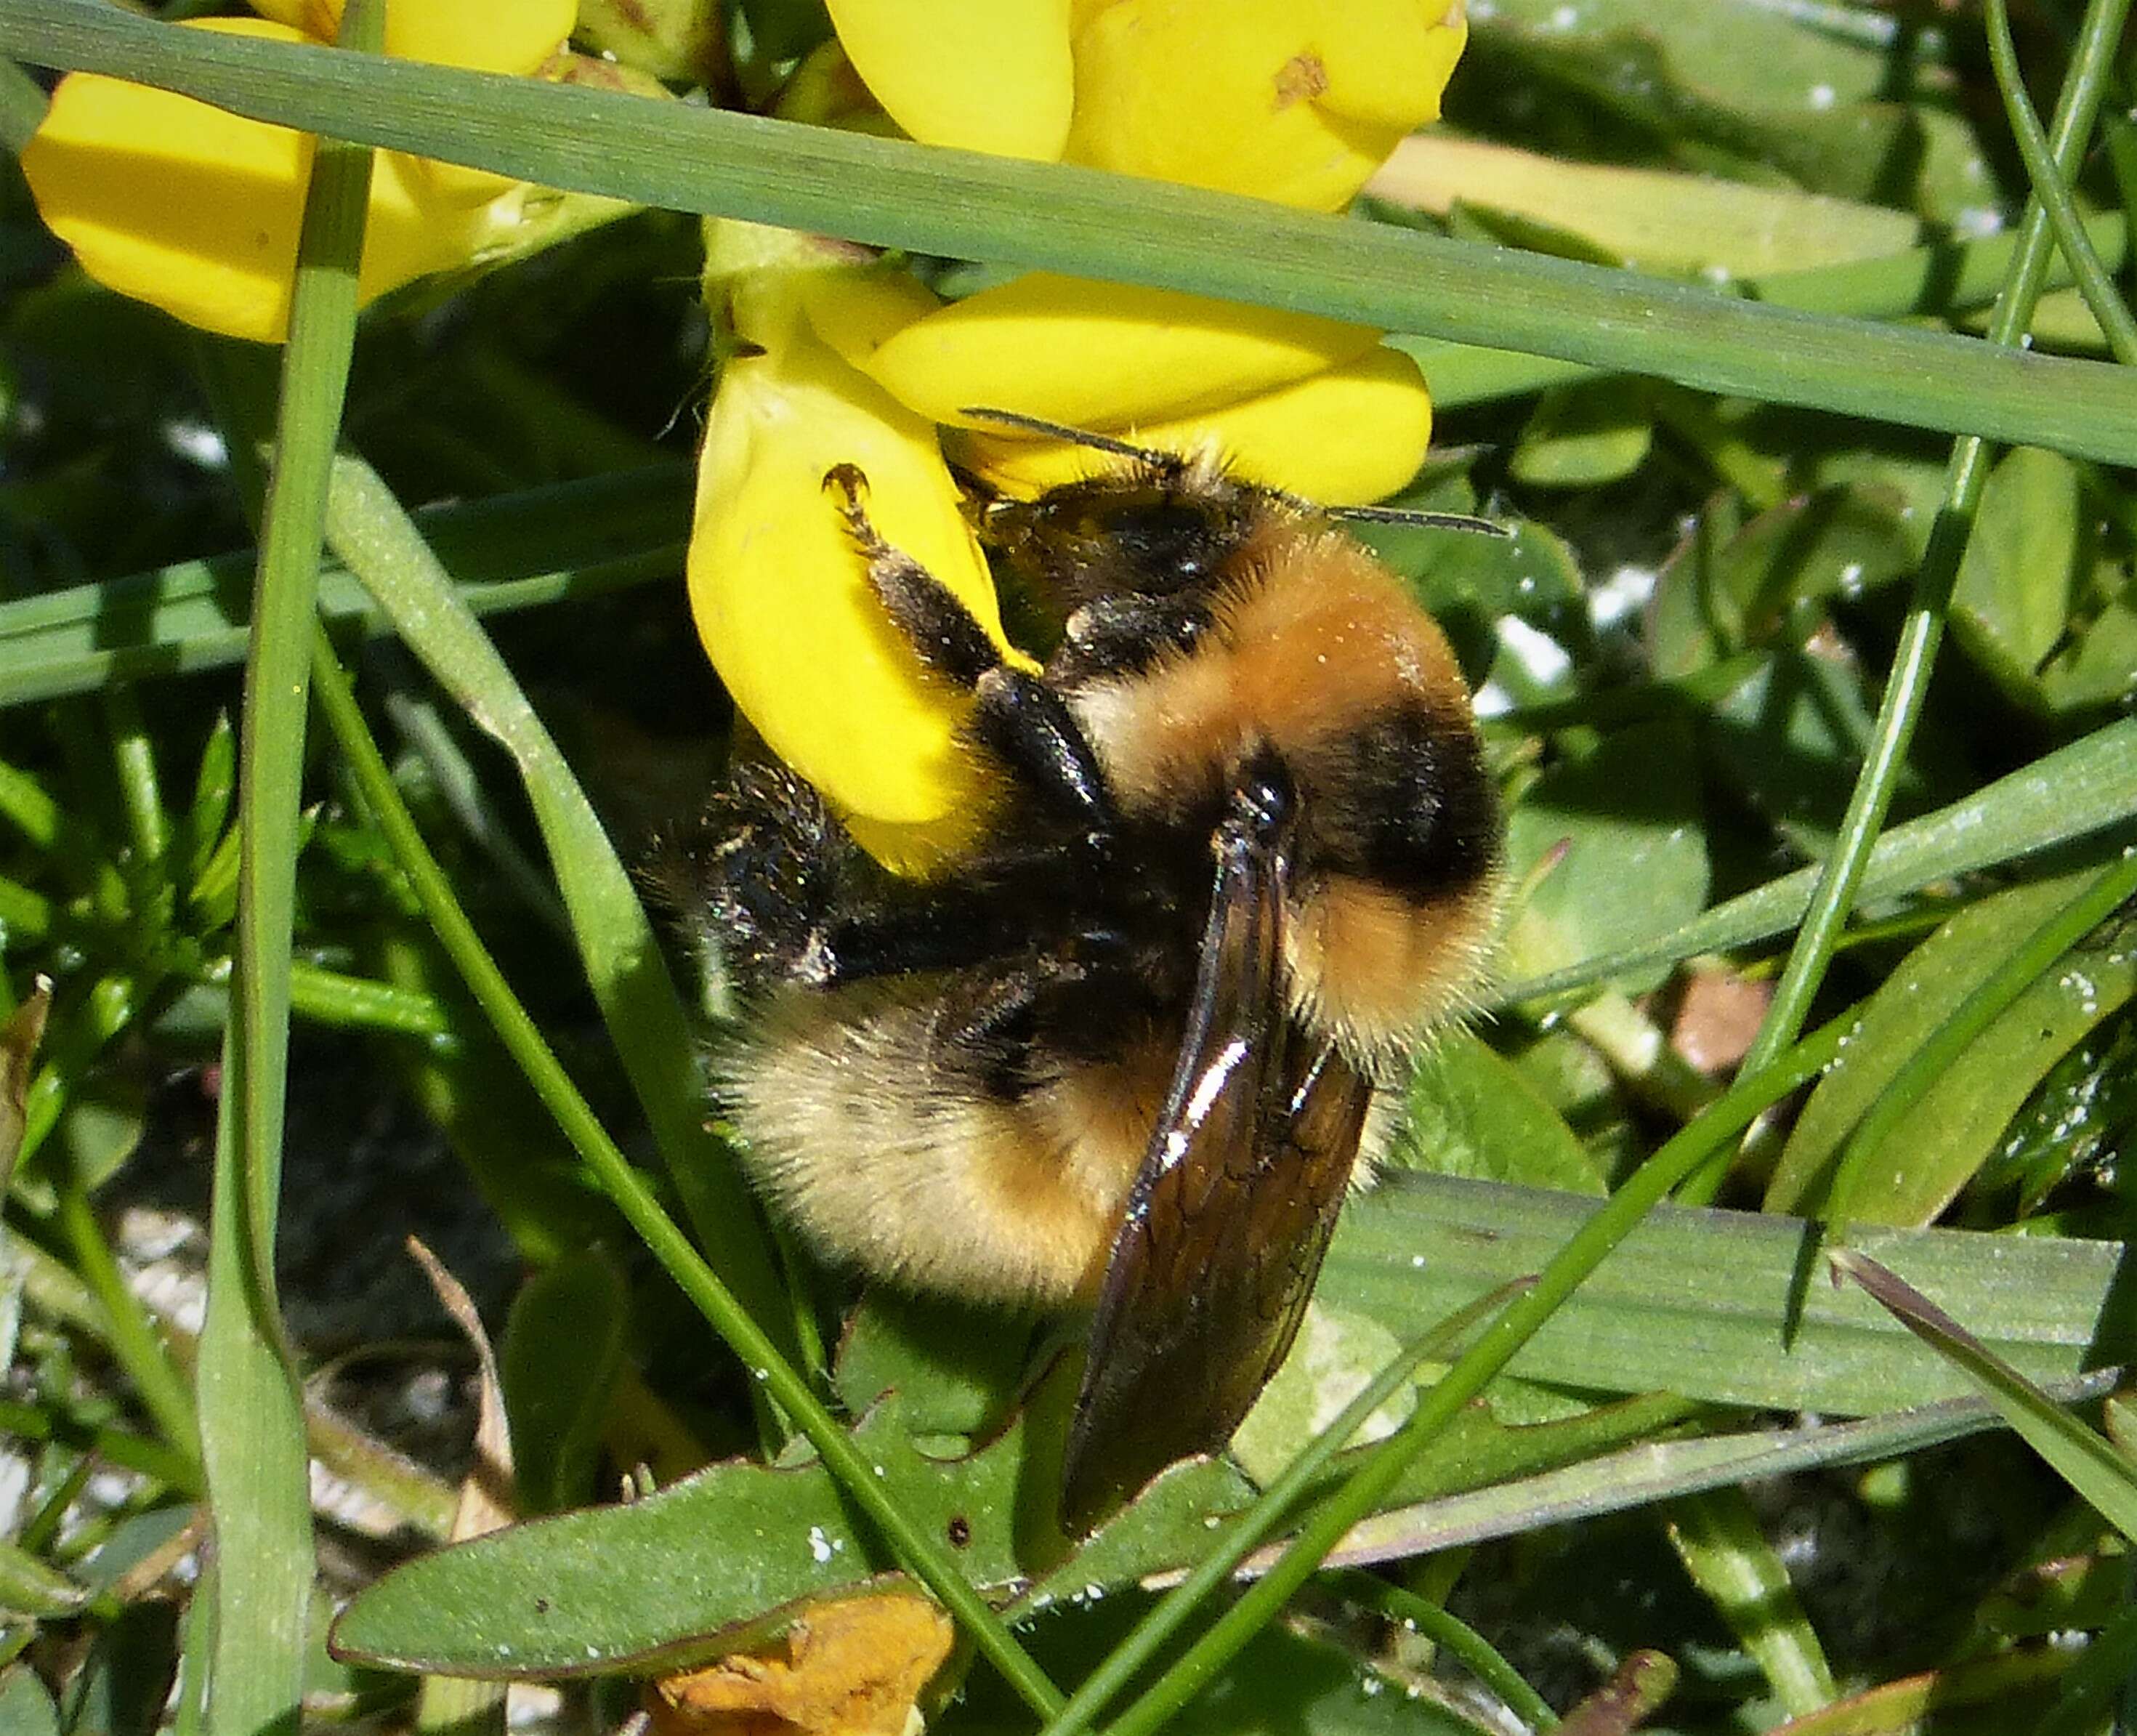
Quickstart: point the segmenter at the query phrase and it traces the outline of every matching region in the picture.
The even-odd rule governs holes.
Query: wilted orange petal
[[[820,1602],[804,1607],[774,1646],[725,1658],[708,1667],[657,1681],[648,1704],[658,1736],[904,1736],[919,1694],[948,1656],[955,1632],[947,1617],[930,1602],[913,1593],[894,1593]]]

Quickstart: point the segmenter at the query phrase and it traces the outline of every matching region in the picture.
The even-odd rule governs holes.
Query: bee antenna
[[[1516,533],[1512,527],[1472,515],[1385,507],[1360,506],[1325,506],[1318,509],[1329,518],[1342,521],[1457,530],[1508,539]]]
[[[964,406],[958,411],[961,416],[1027,433],[1052,438],[1114,455],[1147,463],[1163,464],[1171,460],[1171,455],[1155,451],[1117,438],[1020,412],[986,406]]]

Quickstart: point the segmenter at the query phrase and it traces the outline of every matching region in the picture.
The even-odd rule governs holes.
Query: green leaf
[[[1580,383],[1553,388],[1544,395],[1526,424],[1508,464],[1516,479],[1531,486],[1555,488],[1594,487],[1624,479],[1646,461],[1653,440],[1653,421],[1641,396],[1615,381]]]
[[[2039,672],[2039,692],[2052,711],[2066,714],[2128,705],[2137,695],[2137,600],[2117,596],[2108,603],[2094,618],[2077,626],[2071,639]]]
[[[90,1597],[87,1590],[66,1574],[15,1544],[0,1539],[0,1612],[10,1617],[62,1620],[79,1614]]]
[[[2076,468],[2056,454],[2022,446],[2003,458],[1989,478],[1952,597],[1950,620],[1955,639],[2008,695],[2022,703],[2037,703],[2037,674],[2064,632],[2074,596],[2079,555],[2079,490]]]
[[[833,1376],[840,1400],[856,1416],[893,1394],[907,1429],[917,1435],[979,1435],[1006,1416],[1027,1372],[1034,1321],[941,1298],[918,1296],[883,1285],[872,1289],[854,1315],[840,1346]]]
[[[1920,224],[1907,212],[1773,186],[1760,186],[1653,168],[1579,162],[1434,129],[1408,138],[1370,184],[1375,196],[1444,216],[1458,202],[1546,223],[1577,235],[1639,270],[1668,275],[1751,277],[1902,252],[1918,238]]]
[[[1393,1162],[1432,1173],[1599,1195],[1608,1191],[1584,1146],[1524,1072],[1467,1028],[1456,1028],[1438,1038],[1414,1069],[1408,1093],[1406,1121],[1390,1157]]]
[[[1707,856],[1689,731],[1681,722],[1665,720],[1614,732],[1587,756],[1554,768],[1538,780],[1509,818],[1507,849],[1516,881],[1536,872],[1549,853],[1563,849],[1516,917],[1507,938],[1507,965],[1518,975],[1551,971],[1598,954],[1628,950],[1689,920],[1704,904],[1708,883]]]
[[[1325,314],[1355,323],[1659,375],[1689,386],[2053,448],[2112,462],[2137,462],[2137,382],[2106,364],[2016,354],[1930,330],[1868,328],[1580,265],[1274,207],[1263,202],[1058,164],[1012,162],[617,94],[225,35],[176,31],[75,0],[13,0],[0,17],[0,52],[143,80],[263,119],[480,167],[562,189],[842,235],[874,244],[1173,288]]]
[[[2137,994],[2137,961],[2112,935],[2072,953],[2007,1007],[1867,1159],[1868,1166],[1849,1188],[1846,1209],[1852,1218],[1897,1224],[1920,1223],[1934,1218],[1989,1156],[2014,1115],[2052,1065],[2097,1024]],[[2021,943],[2095,877],[2090,869],[2008,889],[1965,907],[1910,954],[1868,1000],[1853,1038],[1810,1097],[1784,1148],[1766,1193],[1768,1208],[1789,1212],[1820,1204],[1832,1179],[1829,1168],[1857,1124],[1920,1046]]]
[[[813,1461],[772,1468],[735,1461],[715,1465],[645,1500],[531,1521],[403,1564],[356,1597],[334,1628],[338,1652],[397,1667],[506,1678],[671,1668],[731,1648],[766,1614],[796,1598],[863,1585],[883,1567],[830,1476]],[[1189,1565],[1207,1550],[1213,1525],[1248,1505],[1253,1493],[1227,1465],[1192,1459],[1172,1468],[1086,1543],[1073,1548],[1047,1524],[1059,1480],[1059,1440],[1075,1370],[1059,1363],[1028,1409],[969,1456],[937,1456],[919,1450],[895,1403],[879,1406],[853,1432],[901,1507],[937,1535],[957,1539],[960,1564],[974,1584],[1003,1593],[1027,1586],[1026,1613]],[[1434,1460],[1404,1481],[1392,1499],[1414,1500],[1518,1477],[1643,1439],[1682,1408],[1637,1400],[1547,1423],[1504,1427],[1480,1406],[1465,1415]],[[1356,1463],[1356,1453],[1335,1461],[1322,1484]]]
[[[1799,1296],[1806,1224],[1774,1214],[1662,1207],[1654,1210],[1513,1360],[1511,1371],[1530,1379],[1614,1393],[1663,1390],[1712,1403],[1860,1415],[1953,1398],[1970,1388],[1862,1296],[1815,1284]],[[1399,1171],[1346,1208],[1323,1268],[1319,1292],[1324,1301],[1368,1315],[1404,1341],[1480,1296],[1535,1273],[1599,1205],[1582,1197]],[[1954,1309],[1981,1320],[1993,1347],[2036,1380],[2068,1379],[2089,1365],[2091,1348],[2125,1329],[2110,1287],[2122,1254],[2120,1244],[1944,1230],[1891,1230],[1861,1233],[1857,1243],[1904,1274],[1931,1284]]]
[[[1480,65],[1506,61],[1576,91],[1650,146],[1661,143],[1696,162],[1711,160],[1697,144],[1784,170],[1795,182],[1830,195],[1908,205],[1924,216],[1951,222],[1984,199],[1979,141],[1964,122],[1928,103],[1906,105],[1878,99],[1914,85],[1920,74],[1871,21],[1852,30],[1820,27],[1839,12],[1826,8],[1811,18],[1748,0],[1588,1],[1569,13],[1554,0],[1508,0],[1472,27]]]
[[[27,1664],[15,1663],[0,1668],[0,1736],[61,1736],[57,1709],[36,1673]]]
[[[1336,1422],[1344,1408],[1402,1351],[1400,1340],[1370,1318],[1315,1301],[1310,1303],[1292,1349],[1241,1423],[1228,1451],[1252,1478],[1264,1487],[1276,1480],[1306,1444]],[[1375,1411],[1344,1445],[1361,1445],[1383,1438],[1399,1427],[1415,1406],[1414,1384],[1406,1386]]]
[[[2125,1537],[2137,1540],[2137,1465],[2042,1390],[1922,1293],[1857,1249],[1834,1250],[1828,1257],[1841,1274],[1852,1278],[1980,1388],[2015,1430],[2086,1500]]]
[[[628,1297],[622,1274],[606,1252],[594,1248],[572,1253],[529,1279],[514,1300],[499,1352],[499,1374],[510,1429],[515,1486],[523,1512],[552,1512],[591,1498],[597,1451],[616,1382],[624,1365]]]

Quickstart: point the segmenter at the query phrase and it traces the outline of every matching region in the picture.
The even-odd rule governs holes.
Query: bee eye
[[[1155,591],[1190,586],[1206,577],[1219,557],[1224,539],[1221,528],[1205,507],[1172,497],[1122,505],[1087,523],[1084,533],[1114,547],[1122,563],[1138,573],[1141,589]]]

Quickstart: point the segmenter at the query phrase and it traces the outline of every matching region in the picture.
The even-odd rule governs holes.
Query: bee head
[[[1228,475],[1213,453],[1188,457],[1157,454],[1139,456],[1122,471],[1057,487],[1032,500],[1000,498],[987,503],[982,516],[982,531],[1019,578],[1069,610],[1095,600],[1130,592],[1159,597],[1203,591],[1219,579],[1239,549],[1268,515],[1272,495]]]

